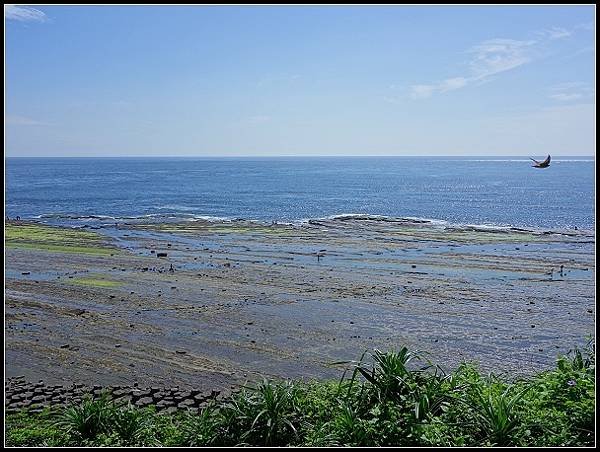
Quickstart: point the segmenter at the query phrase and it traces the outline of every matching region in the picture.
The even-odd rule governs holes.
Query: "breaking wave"
[[[218,224],[241,222],[262,225],[286,225],[298,227],[317,226],[326,226],[330,227],[343,226],[359,226],[369,224],[385,224],[402,226],[429,227],[439,229],[461,231],[496,232],[516,232],[586,234],[595,233],[591,230],[574,228],[558,228],[554,229],[516,226],[500,224],[484,224],[454,223],[441,219],[417,217],[399,217],[362,213],[346,213],[327,216],[294,220],[268,220],[234,217],[225,217],[190,213],[171,212],[147,214],[134,216],[119,216],[95,214],[87,215],[79,215],[64,213],[53,213],[38,215],[27,219],[55,225],[77,227],[108,227],[116,225],[122,226],[140,224],[176,223],[187,222],[200,222]]]

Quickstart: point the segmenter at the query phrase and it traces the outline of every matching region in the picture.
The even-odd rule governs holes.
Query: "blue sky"
[[[355,155],[595,155],[595,6],[316,7],[86,6],[5,6],[5,149],[8,156],[128,156],[155,155],[196,156]]]

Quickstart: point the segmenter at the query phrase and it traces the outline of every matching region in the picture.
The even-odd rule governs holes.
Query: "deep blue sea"
[[[209,217],[289,222],[347,214],[363,214],[443,220],[450,223],[543,228],[566,228],[593,229],[595,225],[595,160],[590,157],[555,157],[548,169],[533,169],[528,159],[505,157],[418,158],[412,157],[333,157],[291,158],[6,158],[5,163],[5,213],[11,218],[33,219],[66,224],[110,222],[115,218],[133,222],[137,218],[165,219]]]

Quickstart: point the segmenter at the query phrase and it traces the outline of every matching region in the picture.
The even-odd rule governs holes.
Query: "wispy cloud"
[[[469,53],[473,55],[470,65],[471,70],[474,75],[471,79],[481,79],[506,71],[516,68],[531,61],[531,56],[527,53],[531,47],[537,43],[532,40],[526,41],[522,41],[510,39],[493,39],[485,41],[471,49]]]
[[[584,54],[596,51],[595,50],[594,46],[586,46],[582,48],[581,48],[574,52],[571,56],[574,57],[583,54]]]
[[[15,20],[23,22],[46,22],[48,19],[45,13],[41,11],[34,8],[24,6],[8,5],[4,5],[4,15],[7,20]]]
[[[555,94],[551,94],[549,97],[552,99],[562,101],[568,101],[582,99],[583,95],[579,93],[557,93]]]
[[[21,116],[15,115],[7,115],[5,118],[5,122],[7,125],[28,126],[33,126],[48,125],[47,123],[43,122],[33,119]]]
[[[560,27],[551,27],[551,28],[538,31],[539,32],[535,33],[541,36],[552,40],[564,38],[572,36],[573,33],[564,28]]]
[[[576,100],[587,99],[593,95],[594,91],[587,83],[579,82],[567,82],[552,86],[550,89],[549,98],[560,102],[567,102]]]
[[[590,31],[594,30],[594,23],[592,22],[588,22],[586,23],[582,23],[575,26],[574,28],[577,29],[583,30]]]
[[[460,77],[456,77],[447,79],[435,84],[429,84],[415,85],[411,86],[411,97],[416,98],[427,98],[436,93],[442,93],[464,87],[470,82],[470,78]]]
[[[428,84],[416,84],[410,86],[410,97],[414,99],[428,98],[434,95],[463,88],[474,83],[484,83],[489,81],[496,75],[516,68],[531,62],[534,58],[535,52],[543,43],[572,36],[572,32],[562,27],[552,27],[547,29],[540,30],[535,33],[538,37],[537,39],[523,40],[506,39],[502,38],[486,40],[470,48],[467,52],[470,56],[468,64],[469,72],[465,75],[445,79],[439,82]]]
[[[527,63],[531,60],[528,50],[537,41],[521,41],[509,39],[491,39],[483,42],[471,48],[468,52],[472,57],[469,63],[470,73],[466,76],[454,77],[432,84],[420,84],[411,86],[411,95],[412,99],[427,98],[437,93],[443,93],[459,89],[475,82],[484,81],[495,75],[515,68]]]

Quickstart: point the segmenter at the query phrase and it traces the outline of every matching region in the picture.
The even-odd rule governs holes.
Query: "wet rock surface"
[[[556,356],[586,342],[585,335],[594,334],[595,300],[595,237],[592,231],[563,231],[481,230],[477,228],[435,227],[422,222],[343,219],[312,221],[303,225],[256,225],[242,222],[128,225],[98,230],[111,242],[109,252],[93,254],[13,246],[5,250],[5,368],[7,377],[23,375],[26,380],[64,386],[76,384],[149,388],[181,387],[181,391],[227,389],[264,377],[338,379],[344,370],[330,363],[358,359],[366,349],[393,350],[407,345],[448,370],[465,360],[478,362],[482,370],[526,374],[554,367]],[[168,258],[157,259],[156,252],[168,249]]]

